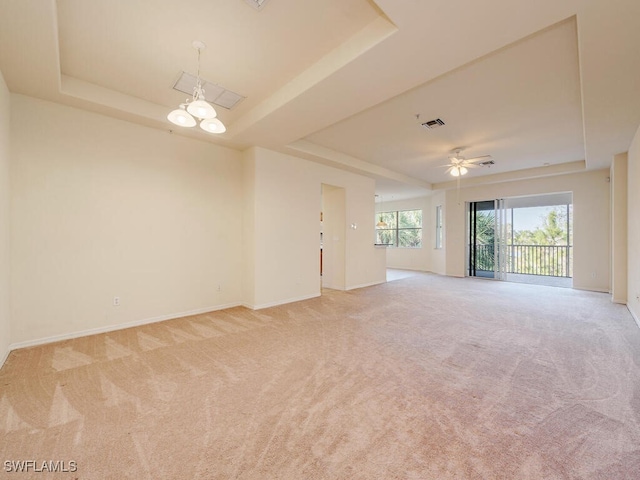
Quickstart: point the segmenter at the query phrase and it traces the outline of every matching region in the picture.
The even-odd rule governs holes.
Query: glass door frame
[[[466,247],[467,265],[466,272],[467,276],[482,278],[492,278],[498,280],[504,280],[506,277],[507,261],[506,255],[507,249],[507,212],[504,199],[489,200],[474,202],[466,202],[466,227],[467,249]],[[493,232],[491,244],[487,244],[488,248],[492,250],[492,270],[480,270],[486,275],[478,275],[478,233],[477,229],[478,223],[478,213],[484,211],[493,211]],[[487,272],[492,272],[490,277]]]

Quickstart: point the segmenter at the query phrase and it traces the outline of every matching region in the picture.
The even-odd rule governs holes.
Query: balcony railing
[[[506,269],[507,273],[562,277],[572,277],[572,245],[563,246],[549,245],[516,245],[506,245]],[[489,244],[475,246],[475,264],[477,270],[493,271],[495,262],[494,245]]]

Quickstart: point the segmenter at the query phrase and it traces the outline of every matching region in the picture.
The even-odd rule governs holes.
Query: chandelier
[[[198,53],[197,83],[193,90],[192,99],[186,99],[184,103],[180,104],[178,108],[170,112],[167,117],[169,121],[176,125],[183,127],[194,127],[199,122],[200,127],[207,132],[219,134],[225,132],[226,128],[222,122],[217,118],[217,113],[213,106],[206,101],[200,77],[200,56],[201,52],[206,46],[202,41],[194,41],[193,46]]]

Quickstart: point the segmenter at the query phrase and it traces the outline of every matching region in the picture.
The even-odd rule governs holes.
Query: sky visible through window
[[[537,227],[542,228],[544,221],[550,211],[558,207],[550,206],[544,206],[540,207],[514,208],[513,221],[514,225],[512,226],[515,231],[529,230],[533,232]]]

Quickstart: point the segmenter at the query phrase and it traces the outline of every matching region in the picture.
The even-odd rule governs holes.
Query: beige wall
[[[346,263],[345,250],[346,226],[346,189],[323,184],[322,189],[322,205],[323,219],[322,223],[323,241],[323,258],[322,287],[340,290],[344,290],[346,286],[345,281],[345,267]]]
[[[627,281],[627,306],[640,326],[640,207],[640,128],[636,133],[628,154],[628,236]]]
[[[12,345],[22,346],[242,304],[257,308],[319,295],[319,218],[322,183],[344,188],[344,289],[384,282],[384,253],[373,247],[374,180],[257,147],[243,153],[140,126],[19,95],[10,96],[17,113],[11,118],[12,158],[11,257],[16,266],[11,276]],[[112,305],[115,296],[120,297],[120,306]],[[357,229],[345,227],[357,223]]]
[[[319,244],[321,199],[322,183],[345,189],[345,218],[347,226],[356,223],[358,229],[345,228],[345,289],[385,282],[384,262],[378,262],[379,254],[374,247],[373,228],[375,182],[368,178],[284,154],[260,148],[254,148],[252,153],[254,172],[254,228],[255,236],[252,247],[255,252],[253,279],[253,299],[246,298],[244,303],[254,309],[318,296],[321,292],[319,268]]]
[[[445,233],[446,237],[446,274],[454,276],[465,276],[465,231],[465,202],[488,200],[492,199],[559,192],[573,191],[574,266],[573,287],[581,289],[608,292],[610,287],[610,193],[608,179],[610,170],[600,170],[581,173],[486,185],[460,189],[460,203],[455,190],[446,191]]]
[[[243,202],[242,257],[243,261],[242,270],[242,303],[248,306],[255,305],[255,258],[256,254],[255,217],[256,206],[255,187],[255,149],[249,149],[243,152]]]
[[[438,205],[442,207],[443,224],[442,241],[442,246],[439,250],[435,248],[436,243],[435,238],[436,233],[435,228],[432,236],[433,248],[431,258],[431,271],[435,273],[443,275],[446,274],[447,228],[446,229],[447,213],[446,215],[447,208],[446,201],[447,197],[446,192],[440,191],[435,193],[430,197],[431,201],[433,219],[432,222],[435,226],[435,210]]]
[[[627,228],[627,186],[628,182],[627,167],[627,153],[615,155],[610,170],[611,188],[611,288],[612,300],[617,303],[627,304],[627,239],[628,235]]]
[[[10,98],[10,94],[0,71],[0,368],[8,354],[11,342],[10,319]]]
[[[331,168],[331,172],[326,171],[326,183],[346,187],[346,249],[345,282],[347,290],[386,282],[385,248],[375,248],[375,241],[374,223],[375,215],[375,181],[369,178],[351,174],[337,170]],[[357,224],[357,229],[348,228],[351,223]]]
[[[388,268],[392,268],[425,271],[432,271],[431,260],[432,251],[435,246],[435,239],[434,216],[431,198],[427,196],[395,201],[384,201],[376,204],[376,212],[387,211],[415,210],[420,209],[423,211],[423,244],[422,248],[386,248],[387,260],[386,264]]]
[[[12,138],[11,172],[12,188],[12,341],[18,345],[106,329],[240,304],[241,298],[242,243],[242,158],[239,152],[118,120],[14,94],[12,100],[11,134]],[[121,306],[112,306],[114,296],[120,297]]]

